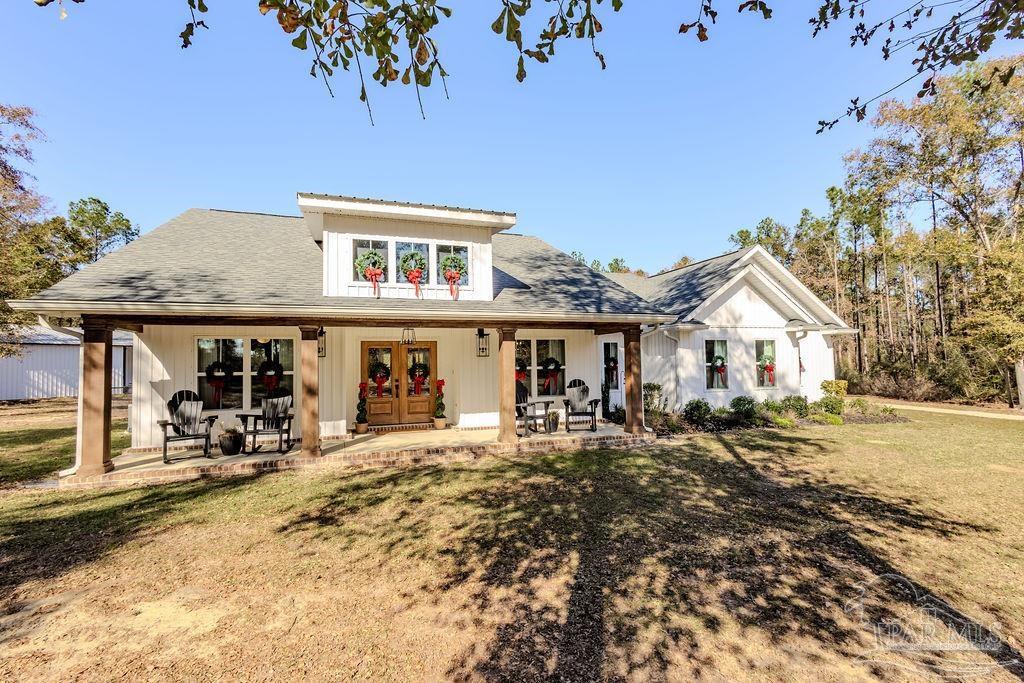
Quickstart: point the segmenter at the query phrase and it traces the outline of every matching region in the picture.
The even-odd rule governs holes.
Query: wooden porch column
[[[625,412],[626,416],[625,431],[632,434],[644,434],[644,430],[641,361],[641,336],[639,327],[632,327],[624,330],[625,394]]]
[[[300,345],[301,381],[302,402],[301,411],[301,449],[303,457],[316,457],[321,455],[319,417],[319,367],[318,344],[318,327],[301,326],[300,331],[301,338]]]
[[[83,477],[98,475],[113,470],[110,454],[112,368],[112,330],[109,326],[92,323],[86,318],[83,333],[83,367],[80,391],[82,396],[81,444],[81,460],[75,475]]]
[[[515,329],[505,328],[499,330],[498,362],[499,420],[499,442],[513,444],[518,442],[518,437],[516,429],[515,396],[516,389],[515,374]]]

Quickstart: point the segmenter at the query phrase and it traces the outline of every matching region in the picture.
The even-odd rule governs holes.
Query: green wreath
[[[402,256],[399,262],[399,270],[406,276],[411,271],[417,269],[425,272],[427,268],[427,262],[423,255],[417,251],[409,251]]]
[[[725,357],[720,355],[715,355],[712,360],[712,366],[716,369],[726,366],[727,362]]]
[[[382,376],[385,382],[391,377],[391,370],[386,364],[380,361],[372,361],[368,367],[368,379],[374,381],[378,376]]]
[[[468,270],[466,262],[460,257],[454,254],[451,254],[444,257],[441,261],[439,266],[442,274],[452,271],[458,272],[461,276],[466,274]]]
[[[363,275],[368,268],[384,269],[386,264],[386,259],[377,251],[372,249],[365,252],[355,259],[355,265],[358,272]]]
[[[430,375],[430,366],[426,363],[418,362],[409,367],[408,373],[410,381],[414,381],[417,375],[417,372],[421,372],[423,378],[428,378]]]
[[[230,366],[220,361],[214,361],[205,367],[205,373],[208,380],[228,380],[232,378],[234,374],[234,372]]]

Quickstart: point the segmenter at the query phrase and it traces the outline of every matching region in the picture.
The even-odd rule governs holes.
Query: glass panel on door
[[[367,381],[369,389],[369,396],[377,398],[387,398],[393,396],[393,360],[390,346],[384,347],[370,347],[367,351]]]
[[[429,348],[413,347],[406,347],[406,366],[408,370],[408,378],[406,392],[406,396],[413,396],[430,395],[433,384],[433,369],[431,365],[431,354]]]

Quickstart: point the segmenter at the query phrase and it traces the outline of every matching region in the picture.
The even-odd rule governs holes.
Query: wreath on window
[[[373,286],[375,295],[379,297],[379,282],[384,273],[385,259],[378,251],[371,249],[358,256],[355,260],[355,266],[358,272],[362,274]]]
[[[422,282],[424,273],[427,268],[427,262],[423,255],[417,251],[411,251],[403,254],[399,262],[399,269],[410,283],[414,284],[416,296],[420,297],[420,285]]]
[[[712,359],[711,365],[718,376],[718,380],[724,385],[726,374],[727,361],[725,357],[721,355],[715,355]]]
[[[466,262],[460,257],[454,254],[451,254],[444,257],[440,263],[440,270],[449,286],[452,298],[457,298],[458,290],[458,284],[464,274],[468,272],[468,268]]]
[[[526,362],[521,360],[517,360],[516,365],[515,378],[517,382],[525,382],[527,378],[528,369]]]
[[[775,360],[773,356],[768,354],[763,354],[758,362],[758,367],[765,375],[766,380],[769,385],[775,385]]]
[[[229,380],[233,377],[234,372],[229,366],[220,361],[214,361],[205,368],[205,372],[208,385],[214,390],[213,399],[213,403],[219,407],[222,400],[224,388]]]
[[[408,370],[409,379],[413,386],[415,395],[420,395],[423,386],[430,374],[430,368],[427,363],[419,362],[415,362]]]
[[[269,393],[274,391],[279,385],[282,377],[284,373],[284,369],[281,363],[275,360],[266,360],[259,365],[257,375]]]
[[[548,389],[557,390],[557,382],[559,373],[562,368],[562,363],[553,357],[548,357],[539,364],[540,369],[545,373],[545,378],[542,391],[550,393]]]
[[[391,370],[387,365],[380,361],[374,361],[369,364],[368,369],[369,379],[375,383],[377,388],[377,398],[383,398],[383,388],[391,376]]]

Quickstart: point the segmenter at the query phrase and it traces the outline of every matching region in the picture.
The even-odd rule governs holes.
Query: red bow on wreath
[[[775,367],[774,363],[766,363],[764,369],[768,383],[774,385],[775,381],[775,375],[774,377]]]
[[[449,285],[451,296],[455,299],[457,290],[457,285],[461,277],[461,272],[456,270],[449,269],[445,271],[444,276]]]
[[[418,268],[413,268],[408,271],[406,275],[407,280],[411,283],[414,284],[416,297],[420,297],[420,285],[423,273],[422,269]]]
[[[267,373],[263,378],[263,383],[268,392],[272,392],[278,387],[280,379],[276,374],[271,374]]]
[[[225,386],[225,379],[218,377],[219,378],[208,379],[208,385],[214,389],[213,400],[214,404],[218,406],[220,405],[222,398],[223,390]]]
[[[413,378],[414,390],[414,395],[420,395],[423,385],[427,379],[421,373],[417,373]]]
[[[388,379],[388,375],[382,372],[378,372],[374,377],[374,379],[377,389],[377,398],[383,398],[383,388]]]
[[[364,275],[366,279],[372,283],[375,295],[379,295],[379,281],[383,274],[383,270],[380,268],[376,268],[372,266],[369,266],[364,269]]]
[[[516,370],[515,377],[516,381],[523,382],[527,379],[527,371],[522,371]]]
[[[543,391],[548,391],[551,384],[555,381],[557,387],[557,381],[559,373],[559,369],[548,369],[546,373],[546,377],[543,386]]]

